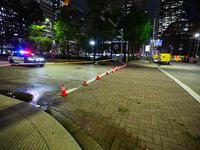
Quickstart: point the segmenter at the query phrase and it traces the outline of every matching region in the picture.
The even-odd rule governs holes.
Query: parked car
[[[171,57],[170,60],[170,62],[175,62],[176,61],[174,57]]]
[[[154,63],[158,63],[158,58],[154,58],[153,61]]]
[[[39,57],[32,53],[29,52],[31,51],[21,51],[23,50],[19,51],[15,53],[12,53],[9,57],[8,55],[8,59],[9,63],[13,64],[28,65],[40,65],[41,67],[44,66],[45,62],[45,59],[43,57]]]
[[[189,59],[190,58],[186,57],[182,59],[182,63],[183,62],[189,63]]]

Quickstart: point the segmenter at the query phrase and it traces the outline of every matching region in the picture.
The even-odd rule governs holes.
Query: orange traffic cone
[[[110,75],[108,73],[108,68],[106,71],[106,75]]]
[[[62,86],[62,90],[61,95],[63,96],[67,95],[65,90],[64,83]]]
[[[119,71],[121,69],[120,65],[119,67]]]
[[[99,76],[99,72],[97,72],[97,76],[96,79],[100,79]]]
[[[119,70],[117,69],[119,68],[115,67],[115,71]]]
[[[87,86],[86,81],[86,77],[84,77],[83,85],[85,86],[86,84]]]
[[[113,73],[113,68],[111,68],[111,73]]]

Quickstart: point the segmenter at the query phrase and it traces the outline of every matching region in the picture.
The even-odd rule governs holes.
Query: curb
[[[67,130],[84,150],[103,150],[103,148],[89,135],[80,127],[71,120],[61,113],[55,110],[58,108],[54,107],[52,107],[48,110],[50,111],[49,114],[53,117]]]

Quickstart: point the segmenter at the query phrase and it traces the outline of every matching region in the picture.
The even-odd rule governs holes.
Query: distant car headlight
[[[33,61],[34,61],[34,58],[30,58],[29,56],[28,60]]]
[[[36,58],[36,61],[44,61],[44,58]]]

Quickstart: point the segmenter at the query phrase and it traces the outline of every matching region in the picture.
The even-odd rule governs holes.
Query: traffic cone
[[[64,83],[62,86],[62,90],[61,95],[63,96],[67,95],[65,90]]]
[[[118,70],[116,66],[115,69],[116,72]]]
[[[86,81],[86,77],[84,77],[83,85],[85,86],[86,84],[87,86]]]
[[[108,68],[106,71],[106,75],[110,75],[108,73]]]
[[[121,69],[120,65],[119,67],[119,71]]]
[[[99,76],[99,72],[97,72],[97,76],[96,79],[100,79]]]
[[[111,73],[113,73],[113,68],[111,68]]]

